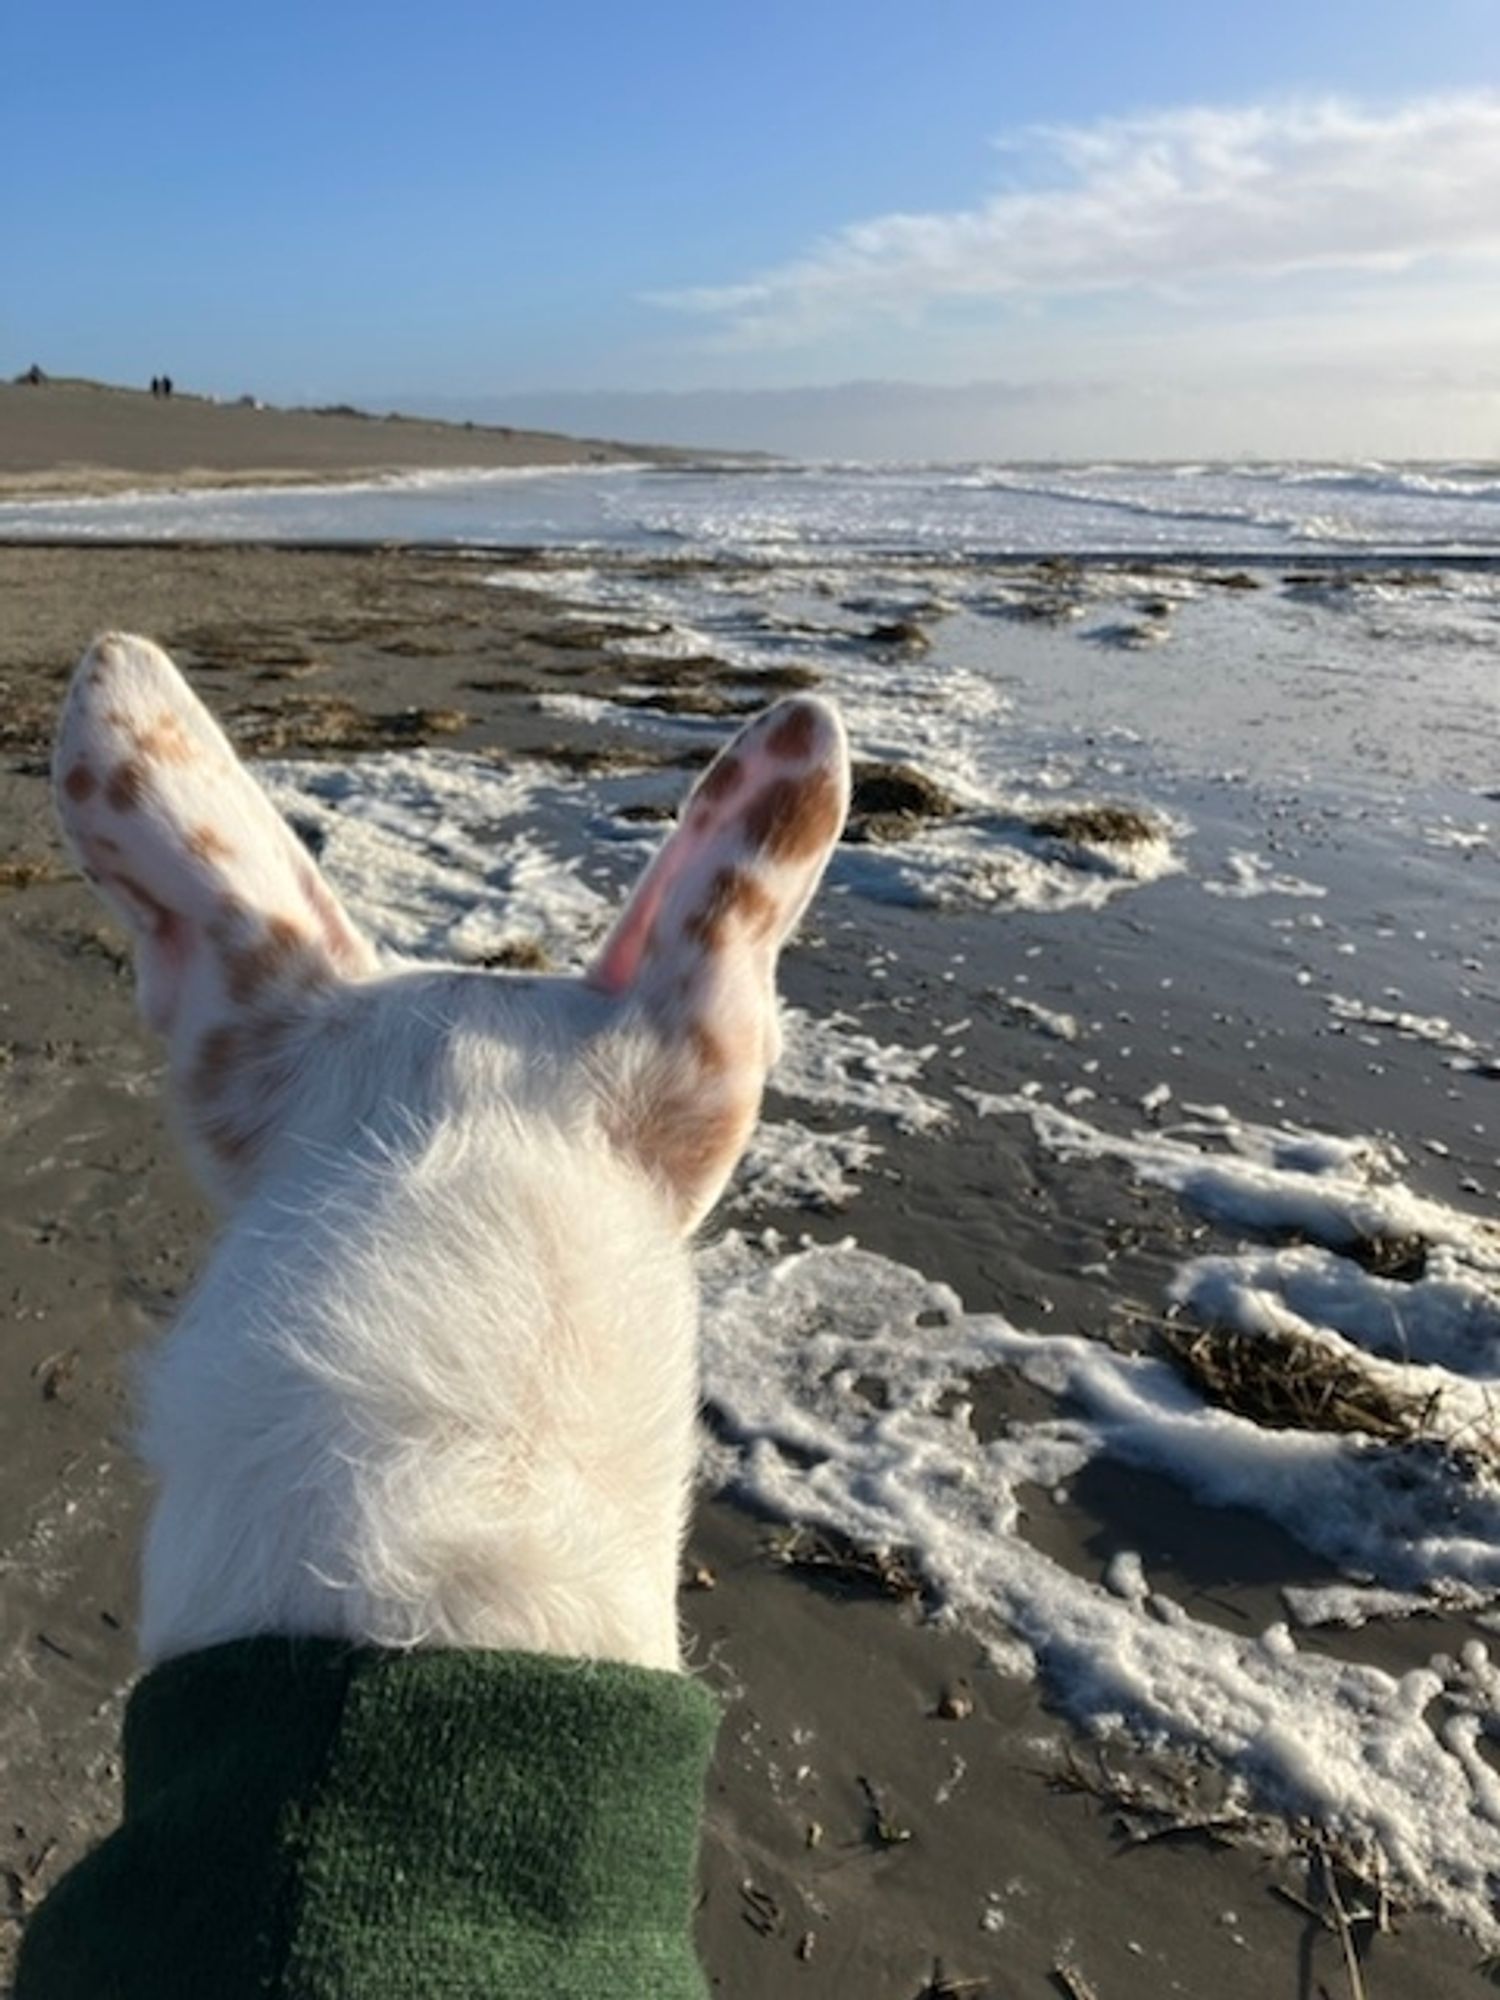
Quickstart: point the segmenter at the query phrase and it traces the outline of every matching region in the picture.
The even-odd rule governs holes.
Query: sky
[[[278,401],[344,401],[635,436],[850,456],[1500,456],[1500,0],[1137,1],[1059,0],[1039,9],[992,0],[787,0],[527,5],[266,0],[240,9],[11,0],[0,82],[0,375],[27,367],[138,382],[165,368],[185,388]]]

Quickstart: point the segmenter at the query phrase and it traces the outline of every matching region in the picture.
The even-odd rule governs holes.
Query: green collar
[[[691,1910],[703,1782],[720,1713],[714,1698],[689,1678],[615,1664],[508,1653],[376,1650],[327,1641],[256,1638],[181,1657],[148,1673],[131,1695],[125,1722],[124,1824],[60,1883],[28,1928],[14,2000],[481,2000],[701,2000],[705,1990],[691,1945]]]

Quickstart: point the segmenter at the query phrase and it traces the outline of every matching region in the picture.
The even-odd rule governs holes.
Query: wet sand
[[[495,567],[424,554],[157,549],[0,549],[0,806],[13,885],[0,894],[7,974],[0,1025],[0,1149],[7,1337],[0,1350],[0,1862],[4,1952],[36,1896],[114,1815],[119,1708],[131,1676],[134,1575],[143,1499],[128,1447],[130,1356],[170,1319],[212,1227],[176,1158],[160,1100],[157,1054],[135,1024],[128,968],[92,897],[66,871],[52,833],[44,773],[53,709],[76,652],[103,623],[147,629],[169,645],[245,746],[340,755],[429,740],[506,759],[544,752],[577,762],[676,754],[533,706],[537,693],[607,688],[620,676],[603,627],[567,626],[545,603],[483,584]],[[1308,2000],[1351,1993],[1318,1862],[1269,1822],[1226,1832],[1212,1775],[1077,1742],[1031,1683],[998,1675],[975,1637],[930,1621],[919,1601],[840,1570],[789,1565],[777,1530],[719,1497],[704,1498],[692,1538],[683,1603],[696,1663],[729,1704],[709,1796],[699,1937],[714,1990],[736,2000],[914,2000],[917,1995],[1126,2000],[1212,1993],[1224,2000]],[[950,1282],[1022,1319],[1044,1308],[1090,1326],[1102,1294],[1077,1273],[1108,1256],[1111,1311],[1152,1311],[1183,1245],[1176,1205],[1138,1190],[1121,1231],[1119,1185],[1104,1168],[1086,1201],[1075,1170],[1063,1197],[1033,1145],[1011,1129],[970,1127],[917,1145],[890,1133],[885,1171],[860,1199],[859,1236],[870,1247],[930,1265],[939,1225]],[[1257,1518],[1191,1506],[1165,1480],[1096,1465],[1075,1483],[1065,1508],[1038,1492],[1027,1531],[1066,1564],[1096,1577],[1116,1547],[1136,1549],[1194,1612],[1251,1631],[1276,1613],[1274,1585],[1309,1561]],[[930,918],[820,912],[784,983],[796,1004],[824,1011],[864,997],[871,949],[894,942],[902,959],[891,1019],[933,1007],[943,961]],[[1470,1942],[1418,1918],[1372,1944],[1364,1980],[1372,2000],[1422,2000],[1488,1990]],[[1389,1665],[1462,1636],[1429,1619],[1338,1639]],[[994,1067],[1036,1066],[1035,1033],[995,1020]],[[1123,981],[1137,941],[1128,910],[1100,925],[1101,949]],[[848,1224],[792,1212],[769,1219],[830,1239]],[[992,1383],[992,1418],[1023,1387]]]
[[[404,471],[559,466],[684,458],[682,452],[500,427],[446,423],[396,416],[370,416],[351,410],[300,410],[217,402],[182,392],[163,400],[141,391],[66,380],[39,386],[0,384],[0,499],[93,493],[164,486],[285,484]]]

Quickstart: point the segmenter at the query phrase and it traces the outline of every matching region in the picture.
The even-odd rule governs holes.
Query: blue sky
[[[1268,0],[1257,6],[1054,4],[819,0],[759,5],[297,6],[82,5],[21,0],[7,12],[0,97],[0,372],[27,365],[134,380],[160,369],[215,393],[473,407],[525,397],[527,414],[669,421],[662,392],[697,391],[685,420],[749,424],[776,406],[817,431],[815,391],[858,380],[939,386],[941,397],[905,397],[913,435],[967,383],[1021,450],[1286,449],[1314,423],[1323,450],[1500,450],[1500,0]]]

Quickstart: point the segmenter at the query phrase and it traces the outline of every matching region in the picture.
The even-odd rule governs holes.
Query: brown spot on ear
[[[182,1082],[187,1097],[208,1102],[221,1095],[238,1074],[250,1065],[257,1065],[257,1081],[268,1082],[271,1089],[286,1081],[285,1075],[267,1077],[262,1065],[282,1052],[291,1017],[279,1010],[256,1016],[239,1025],[220,1024],[206,1031],[198,1044],[194,1059]],[[263,1098],[267,1092],[261,1088],[256,1095]]]
[[[132,758],[119,765],[111,774],[106,786],[105,797],[110,807],[119,812],[131,811],[138,807],[146,787],[146,773],[143,764],[137,759]]]
[[[646,1067],[633,1073],[630,1088],[620,1091],[608,1071],[601,1071],[603,1128],[612,1145],[661,1184],[685,1231],[704,1215],[744,1148],[758,1112],[764,1081],[763,1065],[733,1025],[680,1022],[665,1032]]]
[[[712,764],[701,780],[695,791],[695,802],[713,802],[721,799],[738,787],[744,772],[739,759],[732,753],[724,753]]]
[[[227,859],[233,851],[229,843],[211,826],[203,825],[192,830],[187,838],[188,849],[197,858],[206,862]]]
[[[327,976],[311,950],[311,941],[300,927],[288,918],[277,916],[268,919],[263,936],[256,942],[225,953],[226,983],[230,999],[240,1004],[249,1001],[271,983],[294,977],[297,984],[310,987]]]
[[[242,1038],[237,1028],[221,1025],[206,1032],[199,1043],[194,1063],[185,1080],[185,1090],[190,1097],[211,1100],[223,1091],[243,1052]]]
[[[752,843],[774,860],[801,860],[809,857],[834,838],[840,818],[840,791],[832,772],[819,769],[803,780],[781,779],[774,781],[752,802],[745,815],[745,830]]]
[[[134,878],[117,871],[104,872],[104,881],[136,906],[138,914],[157,938],[164,939],[172,929],[176,921],[172,912]]]
[[[149,729],[139,732],[136,737],[137,752],[142,761],[184,764],[197,760],[199,751],[182,727],[176,716],[165,711],[159,714]]]
[[[97,835],[84,835],[79,842],[80,850],[86,863],[90,864],[89,873],[96,870],[109,871],[113,858],[121,852],[119,843],[107,836]]]
[[[686,937],[711,952],[719,949],[723,941],[723,913],[716,896],[717,883],[704,907],[688,916],[683,922],[683,932]]]
[[[91,797],[97,788],[97,779],[87,763],[81,759],[72,766],[63,779],[63,790],[71,800],[81,803]]]
[[[223,1164],[236,1169],[253,1162],[280,1118],[296,1071],[286,1044],[293,1016],[273,1009],[236,1026],[222,1024],[206,1031],[180,1084],[196,1129],[211,1153]]]
[[[264,1134],[248,1130],[231,1117],[218,1116],[198,1120],[198,1130],[210,1152],[223,1164],[230,1167],[240,1167],[248,1163]]]
[[[800,760],[808,755],[818,730],[819,713],[810,703],[793,703],[767,735],[764,748],[774,757],[789,760]]]
[[[209,942],[219,948],[227,958],[235,950],[246,948],[256,935],[256,923],[248,906],[232,892],[224,891],[215,897],[215,913],[208,921],[205,928]]]
[[[740,874],[735,898],[737,912],[754,938],[758,939],[773,934],[782,920],[782,906],[752,875]]]
[[[713,1073],[727,1072],[729,1068],[729,1055],[723,1043],[703,1024],[695,1022],[687,1029],[687,1037],[695,1058],[703,1069]]]
[[[717,1088],[704,1090],[700,1073],[698,1087],[670,1089],[650,1104],[634,1128],[615,1134],[617,1140],[666,1190],[686,1227],[697,1221],[743,1151],[758,1109],[759,1085],[735,1093],[723,1089],[724,1070],[715,1066],[709,1073]]]
[[[746,926],[753,937],[764,937],[775,928],[780,912],[777,902],[754,877],[739,869],[723,868],[713,878],[704,907],[685,920],[683,928],[685,936],[711,950],[720,949],[726,940],[729,923],[736,920]]]

